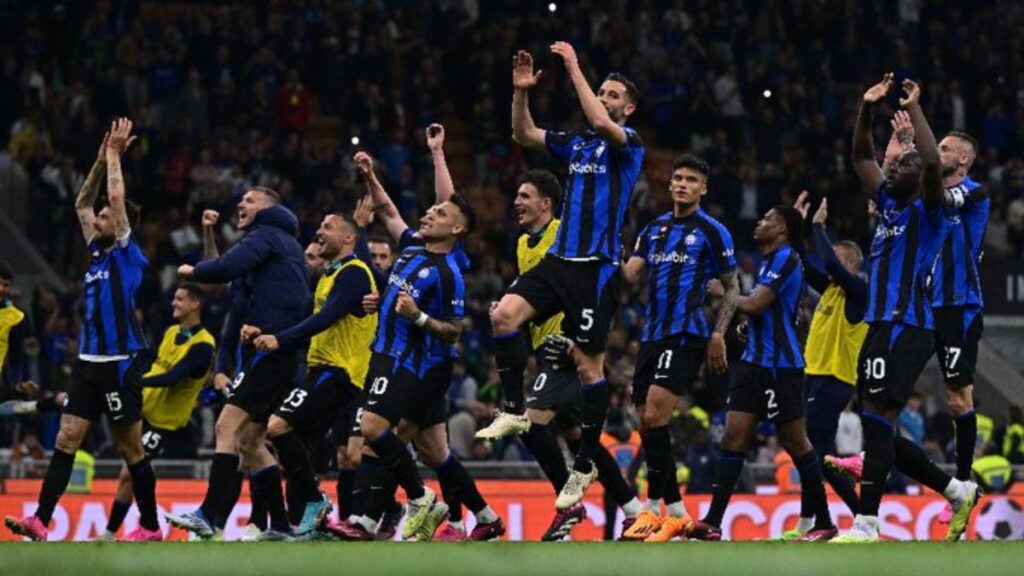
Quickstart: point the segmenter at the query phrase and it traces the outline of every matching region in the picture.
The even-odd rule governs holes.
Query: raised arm
[[[130,230],[125,203],[125,187],[120,162],[121,155],[136,137],[130,135],[132,127],[132,121],[126,118],[120,118],[112,124],[106,146],[107,172],[107,190],[108,198],[114,219],[114,227],[115,237],[119,240],[128,234]]]
[[[106,152],[109,133],[106,133],[100,146],[97,157],[80,189],[75,202],[75,207],[84,239],[88,243],[95,234],[95,215],[94,206],[99,190],[100,184],[105,174],[106,168]]]
[[[575,50],[568,42],[554,42],[550,50],[562,58],[580,102],[584,113],[590,125],[602,138],[607,140],[615,146],[622,147],[627,144],[628,137],[624,129],[612,119],[607,110],[590,86],[579,65]]]
[[[915,143],[922,161],[922,168],[920,184],[924,205],[929,211],[939,208],[943,205],[944,188],[942,184],[941,163],[937,143],[933,133],[925,117],[919,102],[920,94],[920,88],[917,83],[908,79],[903,81],[903,88],[905,95],[899,102],[907,111],[913,124],[915,136]]]
[[[435,123],[430,125],[426,130],[426,138],[434,166],[434,177],[436,202],[441,203],[450,199],[455,193],[454,185],[447,164],[443,148],[445,140],[444,126]]]
[[[538,71],[534,74],[532,55],[525,51],[520,50],[513,58],[513,85],[514,89],[512,103],[512,136],[514,141],[520,145],[530,149],[541,150],[545,148],[545,142],[546,132],[535,125],[529,110],[528,95],[530,89],[537,84],[542,72]]]
[[[896,160],[903,153],[914,148],[914,138],[915,134],[912,122],[908,113],[903,110],[898,110],[890,121],[893,131],[884,154],[882,168],[883,174],[890,164]]]
[[[854,129],[851,160],[854,171],[863,184],[873,192],[878,189],[884,179],[883,174],[877,163],[871,130],[873,118],[872,109],[874,105],[885,97],[893,84],[893,73],[887,73],[879,83],[873,86],[864,93],[859,109]]]
[[[402,219],[397,209],[375,173],[373,159],[368,153],[360,151],[355,154],[354,159],[366,181],[369,192],[373,199],[375,214],[379,215],[392,237],[397,241],[409,227]]]
[[[219,257],[219,250],[217,246],[215,232],[214,228],[219,219],[220,215],[216,210],[206,209],[202,215],[203,249],[203,260],[211,260]]]

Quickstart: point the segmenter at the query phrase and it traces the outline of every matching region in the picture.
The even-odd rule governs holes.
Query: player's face
[[[245,194],[237,206],[238,228],[245,229],[252,225],[258,212],[267,207],[270,203],[266,195],[257,190],[249,190]]]
[[[700,201],[701,197],[707,193],[707,181],[705,176],[699,172],[687,167],[682,167],[675,170],[672,175],[669,185],[669,189],[674,203],[681,205],[690,206]]]
[[[188,291],[184,289],[178,289],[175,292],[172,302],[172,315],[175,320],[179,320],[193,313],[199,309],[200,305],[199,301],[192,298]]]
[[[900,197],[908,196],[916,191],[921,172],[921,162],[919,154],[916,150],[908,150],[895,159],[889,166],[884,176],[890,183],[889,191],[893,196]]]
[[[754,230],[754,239],[758,242],[769,242],[774,240],[780,235],[785,233],[785,222],[781,215],[773,209],[767,212],[757,223]]]
[[[448,202],[433,205],[420,220],[419,234],[425,241],[442,241],[462,233],[464,229],[464,220],[460,210],[454,203]]]
[[[371,260],[374,267],[381,272],[385,272],[389,270],[393,262],[393,254],[390,245],[385,242],[370,242],[368,245],[371,256]]]
[[[339,255],[347,241],[350,240],[351,232],[344,220],[335,215],[331,214],[325,217],[318,230],[316,238],[322,249],[320,255],[326,262],[334,259]]]
[[[523,227],[528,228],[533,226],[540,222],[545,216],[550,214],[550,201],[545,203],[545,198],[541,195],[533,184],[529,183],[522,183],[518,190],[514,202],[514,208],[517,218],[518,224]]]
[[[5,300],[9,294],[12,283],[11,280],[4,278],[0,278],[0,301]]]
[[[626,91],[625,85],[618,81],[612,80],[606,80],[600,87],[597,93],[598,98],[604,106],[612,120],[617,123],[623,124],[628,116],[632,114],[635,109],[635,105],[629,101]]]
[[[947,136],[938,143],[941,168],[943,176],[948,176],[956,173],[960,166],[969,164],[970,160],[970,156],[967,145],[959,138],[955,136]]]
[[[321,255],[322,248],[319,242],[315,240],[309,243],[304,252],[305,260],[309,269],[315,275],[321,275],[325,266],[325,262]]]
[[[836,257],[848,272],[854,275],[858,274],[860,270],[860,260],[855,252],[846,246],[839,245],[835,247]]]
[[[94,228],[97,240],[112,240],[114,236],[114,217],[111,209],[108,205],[100,211],[94,221]]]

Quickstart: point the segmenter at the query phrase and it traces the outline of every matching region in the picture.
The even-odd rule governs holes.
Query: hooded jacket
[[[251,228],[237,244],[217,259],[200,262],[195,266],[193,280],[204,283],[219,283],[234,282],[232,313],[242,312],[236,322],[256,326],[265,334],[274,334],[298,323],[311,313],[312,303],[303,251],[295,236],[298,230],[298,220],[290,210],[279,204],[258,211]]]

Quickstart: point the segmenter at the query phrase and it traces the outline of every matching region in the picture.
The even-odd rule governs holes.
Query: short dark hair
[[[778,204],[773,208],[783,219],[787,229],[787,239],[790,245],[799,252],[802,252],[803,224],[803,216],[792,206],[785,204]]]
[[[356,220],[351,215],[339,212],[335,212],[330,214],[341,219],[345,224],[349,226],[352,231],[358,235],[361,228]]]
[[[279,193],[273,189],[268,187],[259,185],[254,185],[256,186],[251,186],[247,189],[251,191],[256,191],[260,192],[266,196],[271,200],[272,204],[276,204],[280,202],[281,198]]]
[[[207,296],[205,291],[199,284],[192,282],[184,282],[179,285],[177,289],[185,290],[188,294],[190,298],[199,302],[201,308],[204,307],[207,300]]]
[[[370,236],[367,242],[370,243],[381,243],[387,245],[392,253],[396,252],[396,247],[394,241],[390,237],[378,234],[373,234],[375,235]]]
[[[606,76],[605,81],[616,81],[622,83],[625,87],[627,98],[636,106],[639,102],[639,92],[635,84],[624,75],[618,72],[612,72]]]
[[[125,205],[126,215],[130,228],[138,233],[141,223],[141,206],[137,203],[131,200],[125,199]]]
[[[475,228],[477,217],[475,211],[465,197],[460,194],[456,193],[449,198],[449,201],[457,206],[464,217],[466,221],[465,232],[460,236],[465,237],[472,233]]]
[[[521,176],[519,183],[520,185],[528,183],[534,186],[542,197],[548,198],[552,201],[553,209],[557,209],[562,200],[562,189],[557,177],[551,171],[535,169],[528,171]]]
[[[13,274],[13,270],[9,263],[5,260],[0,260],[0,279],[8,280],[13,282],[14,278]]]
[[[948,133],[946,135],[958,138],[969,143],[975,156],[977,156],[979,148],[978,141],[974,137],[967,133],[962,131],[955,130]]]
[[[673,165],[673,172],[681,168],[688,168],[700,173],[707,179],[710,174],[710,167],[706,160],[696,154],[690,153],[685,153],[676,158]]]

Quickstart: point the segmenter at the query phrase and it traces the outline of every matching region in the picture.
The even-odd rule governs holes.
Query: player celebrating
[[[171,304],[175,323],[165,331],[157,352],[157,356],[149,370],[141,379],[142,391],[143,446],[149,459],[160,457],[168,446],[180,445],[188,441],[187,425],[201,390],[209,377],[214,357],[215,339],[201,324],[201,314],[206,296],[197,284],[185,283],[176,290]],[[106,530],[98,539],[112,541],[131,506],[133,486],[129,470],[125,465],[120,472],[119,480]]]
[[[271,188],[253,187],[247,191],[238,205],[238,227],[247,232],[238,243],[217,259],[179,267],[179,276],[199,282],[213,283],[238,282],[235,296],[246,304],[238,310],[246,316],[235,321],[272,334],[299,323],[310,310],[310,297],[303,249],[295,238],[299,223],[293,213],[279,203],[280,197]],[[281,477],[277,464],[261,442],[266,422],[284,392],[291,386],[297,370],[296,348],[283,346],[273,352],[258,351],[250,345],[244,347],[242,363],[229,390],[229,398],[218,419],[215,452],[204,506],[194,512],[182,515],[166,514],[172,524],[206,538],[213,536],[213,520],[228,516],[233,503],[234,487],[238,477],[240,445],[256,447],[247,459],[257,491],[262,493],[269,503],[282,501],[274,496],[281,493]],[[283,504],[269,509],[271,531],[287,535],[291,530]],[[247,338],[243,328],[243,341]]]
[[[867,332],[867,326],[863,321],[867,303],[867,283],[858,276],[863,256],[855,242],[843,241],[831,244],[825,226],[828,214],[827,199],[823,199],[813,216],[813,241],[815,252],[824,264],[824,270],[806,262],[804,268],[807,283],[821,294],[812,318],[805,346],[806,380],[804,394],[807,424],[807,434],[816,453],[828,460],[830,454],[834,454],[840,415],[851,399],[856,381],[857,356]],[[826,465],[821,472],[855,515],[859,505],[857,493],[849,480]],[[782,534],[781,540],[798,540],[813,529],[814,523],[813,503],[807,497],[809,492],[803,491],[800,517],[797,527]],[[808,192],[800,194],[794,206],[805,220],[809,209]]]
[[[648,507],[622,536],[627,540],[667,541],[686,534],[692,521],[683,504],[676,479],[676,466],[672,456],[669,422],[672,413],[684,394],[691,392],[705,358],[709,372],[718,374],[727,369],[724,333],[731,322],[738,298],[733,241],[726,227],[700,209],[700,201],[707,193],[710,168],[702,158],[687,153],[675,161],[669,187],[673,202],[673,211],[662,215],[647,225],[639,234],[634,252],[622,269],[627,282],[636,282],[645,268],[648,296],[640,351],[632,390],[633,402],[641,416],[641,436],[648,466]],[[725,290],[716,324],[710,327],[703,309],[706,287],[711,278],[717,278]],[[662,519],[659,515],[661,499],[666,501],[668,515]]]
[[[360,228],[351,217],[339,214],[328,214],[316,234],[322,249],[320,256],[327,263],[314,291],[314,314],[302,322],[279,333],[261,335],[253,342],[258,350],[272,352],[284,347],[292,347],[311,338],[307,358],[307,376],[302,385],[293,389],[281,403],[268,423],[268,435],[276,449],[278,457],[287,475],[290,495],[294,489],[306,506],[295,535],[301,536],[311,533],[331,510],[330,500],[322,497],[308,453],[298,433],[312,431],[321,438],[342,410],[359,394],[367,373],[372,335],[376,330],[377,314],[365,312],[362,305],[364,296],[378,292],[370,267],[356,256],[354,251]],[[273,509],[279,503],[269,503]]]
[[[887,95],[894,81],[891,72],[864,94],[854,129],[852,158],[855,171],[864,185],[876,192],[881,221],[872,242],[867,316],[868,332],[859,357],[858,394],[861,399],[865,450],[860,507],[851,530],[836,540],[843,542],[878,541],[878,509],[888,473],[895,463],[902,472],[945,496],[955,510],[946,538],[956,541],[965,530],[971,511],[978,501],[977,484],[949,477],[935,466],[918,445],[894,432],[894,425],[933,349],[933,318],[927,290],[929,272],[947,233],[948,221],[944,214],[941,161],[936,142],[919,103],[920,89],[916,83],[905,79],[900,104],[907,110],[913,123],[917,148],[903,152],[884,175],[876,163],[871,135],[872,107]]]
[[[598,473],[593,463],[610,398],[603,370],[604,348],[618,299],[621,229],[635,182],[639,176],[645,149],[637,133],[624,125],[637,106],[638,93],[634,85],[621,74],[609,74],[595,96],[581,69],[571,44],[556,41],[550,49],[563,60],[590,127],[570,132],[551,132],[535,126],[527,104],[529,90],[538,82],[541,72],[534,73],[531,55],[521,50],[514,58],[512,122],[514,140],[525,148],[547,150],[570,165],[558,235],[547,257],[513,284],[490,315],[495,338],[495,352],[508,412],[522,412],[523,376],[528,352],[518,330],[532,320],[543,322],[560,311],[566,314],[561,326],[566,336],[576,343],[574,358],[583,389],[582,442],[569,478],[555,503],[561,511],[576,505]],[[525,430],[524,417],[499,414],[497,427],[511,433]]]
[[[138,225],[138,207],[126,200],[120,158],[135,137],[131,136],[132,122],[124,117],[113,123],[100,148],[99,154],[76,200],[76,211],[92,258],[85,276],[85,310],[79,342],[79,356],[74,367],[54,451],[41,488],[38,508],[34,514],[20,519],[7,517],[4,524],[15,533],[36,540],[47,540],[47,527],[57,503],[70,480],[75,454],[91,424],[104,413],[109,414],[114,441],[128,468],[136,501],[141,515],[139,528],[125,537],[126,541],[157,541],[162,539],[156,512],[155,477],[141,441],[141,412],[142,396],[139,382],[144,366],[143,352],[148,346],[135,315],[135,299],[148,261],[131,235],[132,225]],[[94,206],[104,169],[107,177],[107,205],[97,213]]]
[[[760,420],[766,419],[777,424],[781,445],[791,456],[800,476],[802,489],[814,512],[815,526],[801,538],[810,541],[831,539],[837,532],[831,521],[821,473],[821,464],[807,437],[804,417],[803,394],[804,363],[797,336],[797,317],[803,286],[803,267],[796,247],[802,240],[802,221],[800,213],[790,206],[777,205],[758,221],[753,237],[764,257],[755,288],[750,295],[738,299],[737,309],[748,316],[747,342],[736,377],[729,390],[726,426],[721,455],[713,486],[713,499],[709,510],[702,521],[695,521],[689,532],[690,537],[705,540],[721,540],[721,521],[744,463],[748,442]]]

